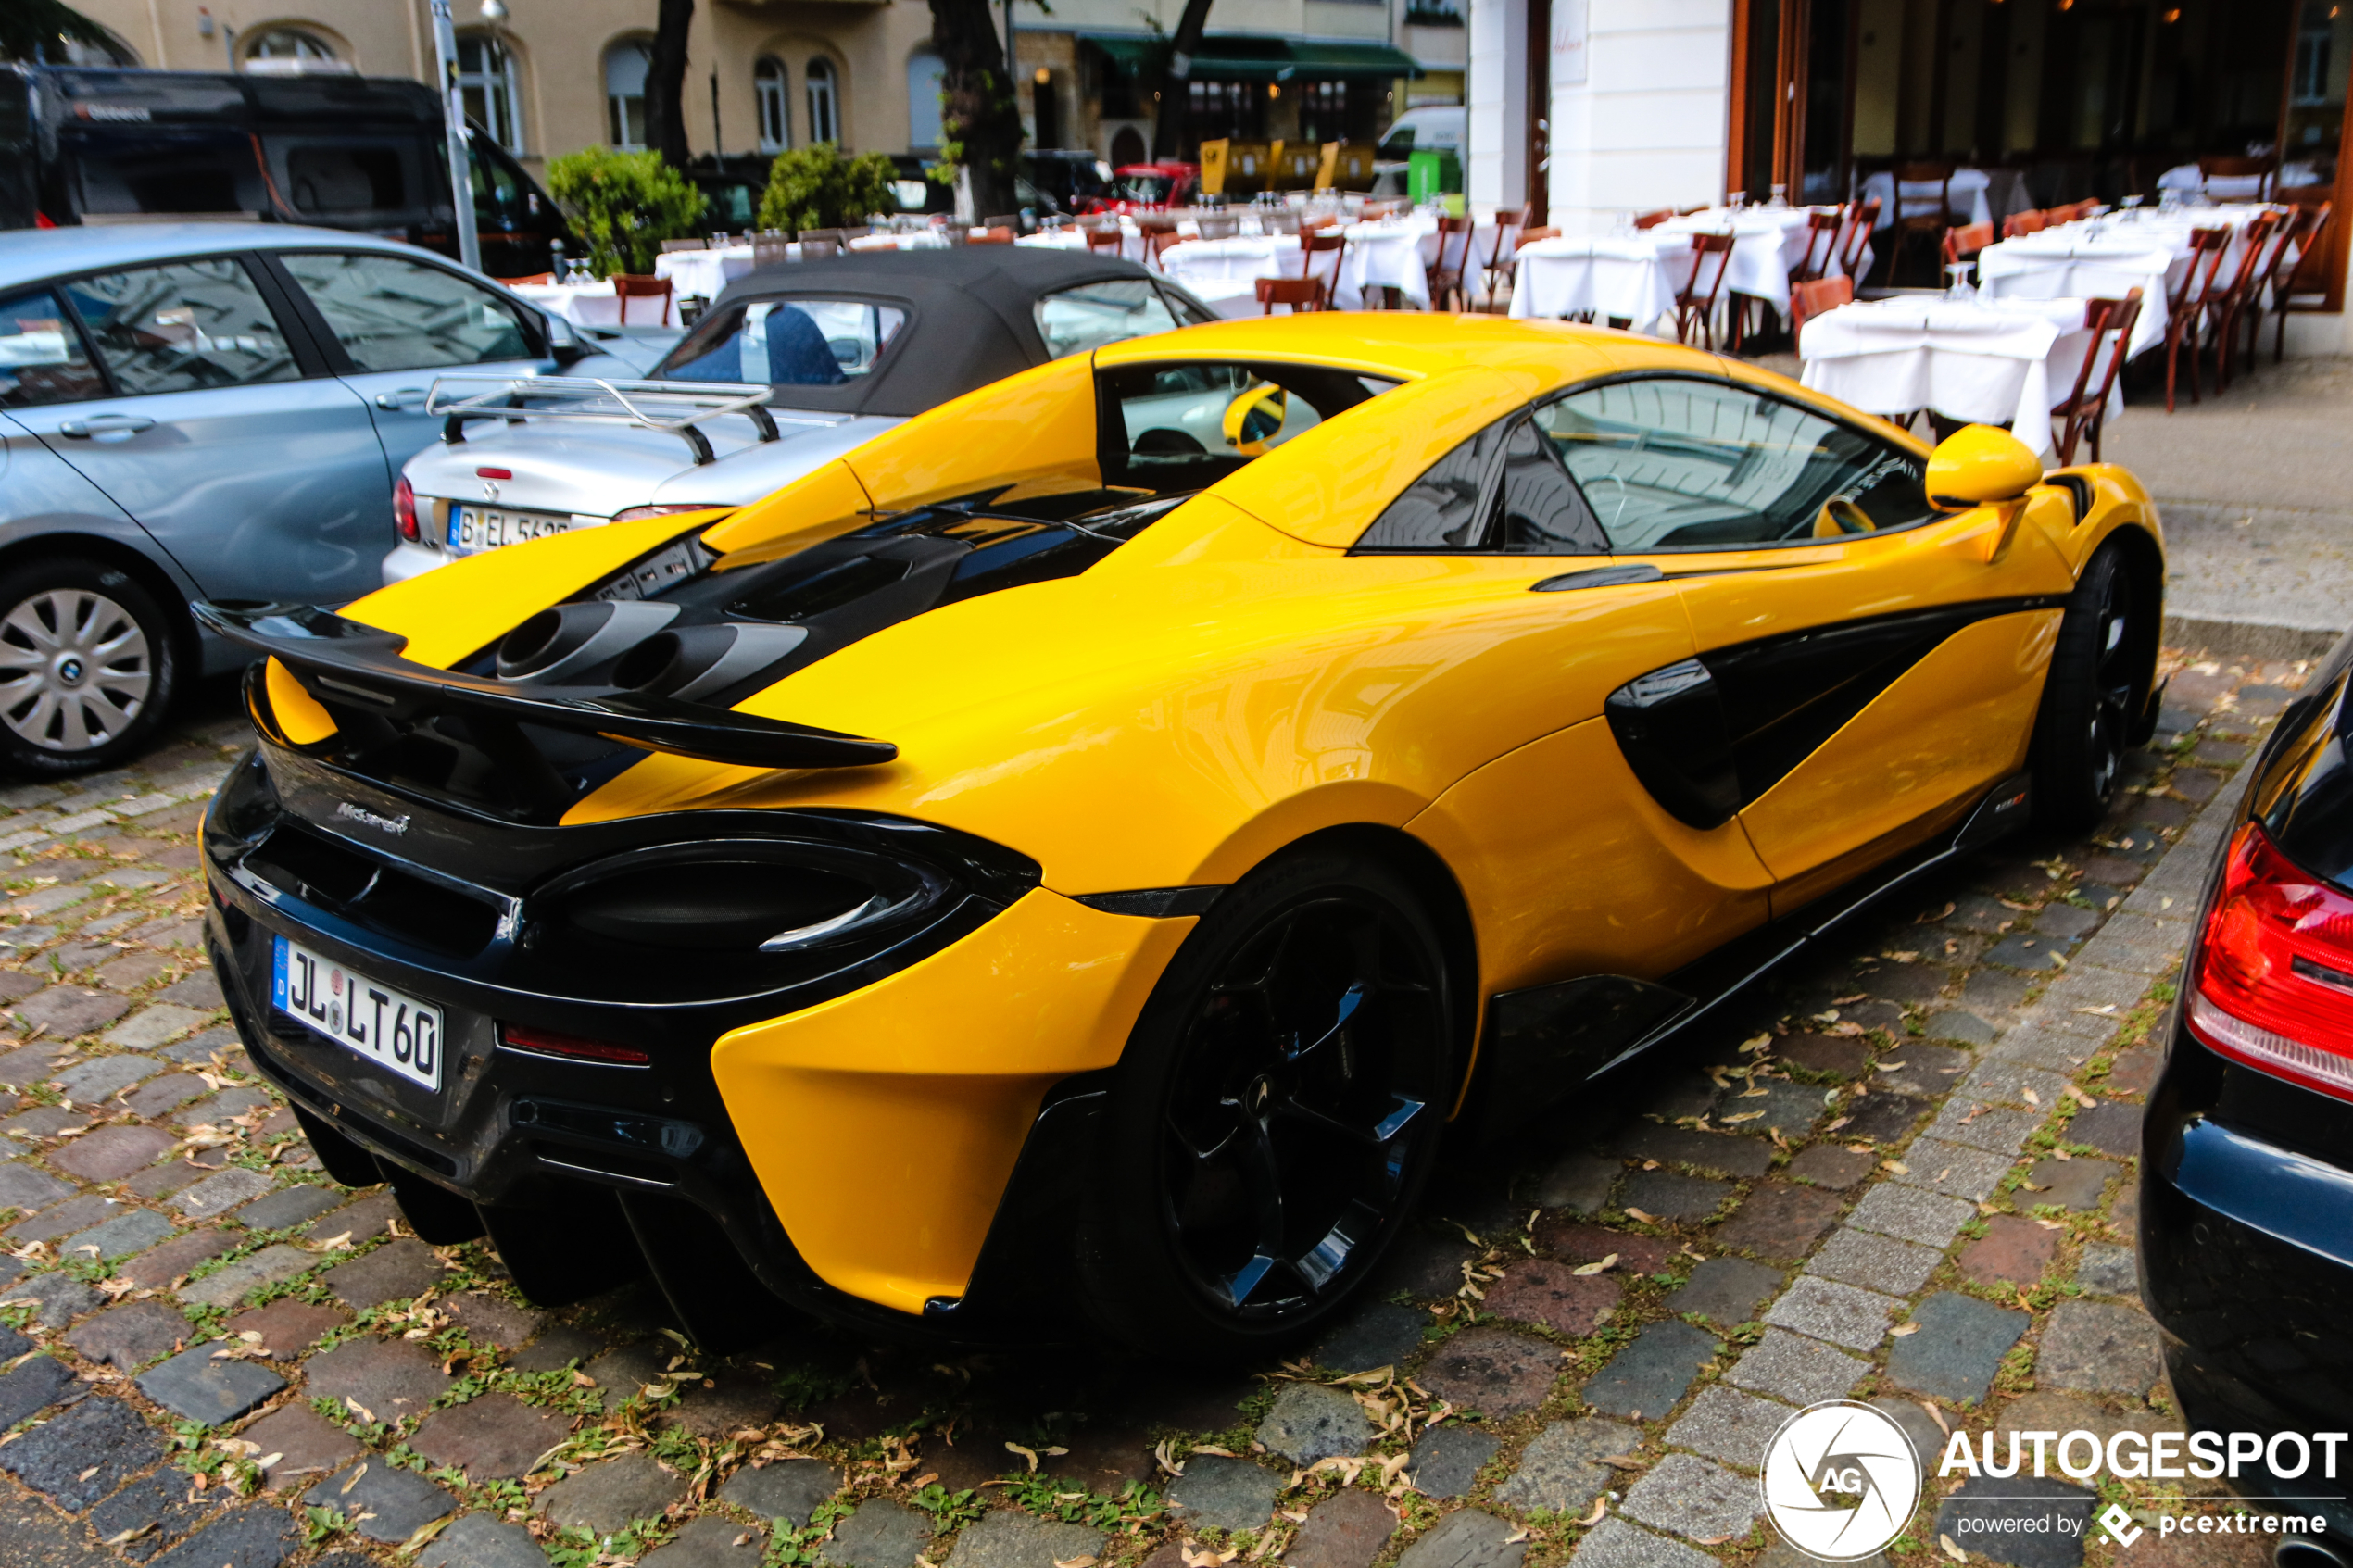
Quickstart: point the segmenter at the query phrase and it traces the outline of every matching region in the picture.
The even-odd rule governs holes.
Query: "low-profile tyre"
[[[1360,1292],[1393,1240],[1431,1171],[1456,1078],[1457,1034],[1441,935],[1404,877],[1371,857],[1309,847],[1273,861],[1225,893],[1180,948],[1139,1019],[1113,1081],[1079,1247],[1092,1316],[1112,1335],[1155,1354],[1196,1361],[1259,1356],[1315,1332]]]
[[[27,562],[0,575],[0,755],[19,772],[53,778],[103,769],[126,760],[148,744],[170,707],[180,673],[173,617],[138,581],[116,567],[84,558],[62,558]]]
[[[2032,777],[2038,819],[2047,827],[2065,832],[2082,832],[2100,821],[2115,797],[2137,697],[2147,671],[2132,667],[2145,656],[2145,640],[2135,618],[2155,611],[2140,604],[2121,551],[2108,546],[2096,553],[2084,571],[2064,611],[2041,703],[2032,743]]]

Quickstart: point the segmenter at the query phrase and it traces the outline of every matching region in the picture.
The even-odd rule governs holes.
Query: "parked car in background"
[[[437,386],[431,413],[447,422],[444,439],[409,458],[399,480],[400,541],[382,563],[387,583],[510,543],[643,516],[749,504],[850,450],[902,420],[1020,370],[1109,343],[1215,319],[1187,292],[1131,262],[1068,250],[1000,245],[860,255],[761,269],[730,283],[682,341],[641,381],[607,390],[571,376],[529,382],[472,372]]]
[[[1077,217],[1107,210],[1112,199],[1112,167],[1090,150],[1046,150],[1030,151],[1021,157],[1015,194],[1028,227],[1035,229],[1037,220],[1051,216]]]
[[[2353,1511],[2302,1457],[2315,1433],[2343,1431],[2353,1385],[2353,639],[2346,640],[2306,685],[2251,766],[2256,772],[2194,915],[2193,936],[2171,1012],[2167,1062],[2144,1115],[2140,1249],[2145,1298],[2160,1329],[2168,1372],[2187,1429],[2259,1435],[2264,1450],[2234,1470],[2234,1488],[2326,1518],[2331,1556],[2305,1538],[2296,1564],[2353,1562]]]
[[[760,206],[766,192],[773,157],[763,155],[739,155],[718,157],[706,153],[692,159],[686,175],[704,198],[704,211],[700,228],[703,232],[742,233],[756,228]]]
[[[608,376],[630,372],[506,290],[429,252],[389,240],[308,227],[195,223],[105,226],[19,232],[0,246],[0,750],[18,770],[50,776],[107,766],[135,751],[160,721],[178,685],[198,670],[228,667],[243,656],[199,634],[185,608],[192,597],[350,599],[380,584],[379,563],[396,538],[391,490],[399,464],[440,432],[423,409],[435,374],[463,369],[525,376],[567,367]]]
[[[1199,192],[1200,171],[1199,165],[1175,160],[1121,166],[1115,169],[1108,205],[1112,210],[1126,212],[1162,210],[1189,203]]]
[[[401,238],[454,258],[458,252],[441,105],[421,82],[339,74],[264,75],[57,67],[0,67],[0,228],[89,225],[198,216],[307,224]],[[469,135],[472,187],[484,271],[495,277],[523,277],[549,270],[551,241],[583,254],[553,200],[491,137],[475,130]]]

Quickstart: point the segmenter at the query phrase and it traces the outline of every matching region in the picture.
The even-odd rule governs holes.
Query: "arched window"
[[[302,65],[316,66],[338,61],[338,56],[331,44],[315,34],[297,28],[279,27],[261,31],[247,41],[244,52],[246,62],[275,61],[298,62]]]
[[[609,111],[609,141],[613,147],[624,150],[643,150],[647,144],[645,89],[649,62],[648,47],[642,40],[624,40],[609,47],[604,56],[605,77]]]
[[[809,135],[812,143],[840,142],[835,68],[829,59],[820,56],[810,60],[806,72],[806,81],[809,112]]]
[[[458,79],[466,116],[488,130],[493,139],[509,151],[519,154],[525,152],[517,106],[520,98],[515,58],[499,39],[484,34],[468,34],[458,39]]]
[[[770,153],[781,152],[791,147],[788,111],[788,87],[786,69],[782,62],[769,56],[757,59],[753,74],[758,114],[760,151]]]
[[[930,150],[937,147],[942,138],[941,92],[944,82],[944,66],[938,56],[925,49],[913,55],[908,63],[909,141],[910,150]]]

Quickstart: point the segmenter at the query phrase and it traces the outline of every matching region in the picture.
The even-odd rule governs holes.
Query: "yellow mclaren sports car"
[[[1052,361],[920,416],[755,505],[584,530],[476,558],[343,607],[208,606],[207,624],[260,655],[245,687],[260,745],[212,806],[205,838],[216,965],[254,1060],[288,1093],[329,1172],[348,1184],[388,1180],[428,1240],[489,1235],[526,1293],[552,1304],[648,1273],[706,1343],[771,1332],[780,1302],[970,1342],[1053,1332],[1077,1311],[1125,1339],[1184,1357],[1253,1356],[1317,1329],[1366,1284],[1428,1176],[1445,1133],[1494,1134],[1711,1018],[1727,998],[1888,889],[2030,819],[2086,824],[2154,722],[2163,554],[2156,509],[2130,473],[2095,465],[2050,473],[2009,434],[1972,426],[1938,446],[1744,365],[1656,341],[1551,322],[1395,313],[1219,322]]]

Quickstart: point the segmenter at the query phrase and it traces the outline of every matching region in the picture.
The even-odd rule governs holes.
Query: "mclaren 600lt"
[[[390,1183],[428,1240],[489,1235],[526,1293],[554,1303],[648,1271],[697,1335],[741,1343],[780,1302],[974,1342],[1034,1334],[1077,1310],[1114,1335],[1187,1357],[1256,1355],[1321,1326],[1365,1284],[1428,1176],[1443,1133],[1504,1130],[1685,1031],[1879,894],[2028,820],[2088,824],[2153,721],[2163,554],[2155,508],[2128,472],[2096,465],[2050,473],[2007,433],[1970,426],[1931,451],[1897,428],[1715,355],[1560,323],[1404,314],[1226,321],[1056,359],[919,416],[756,504],[567,533],[467,560],[342,608],[207,606],[207,623],[259,654],[246,690],[260,745],[218,796],[205,830],[215,962],[253,1059],[287,1094],[333,1176]]]

